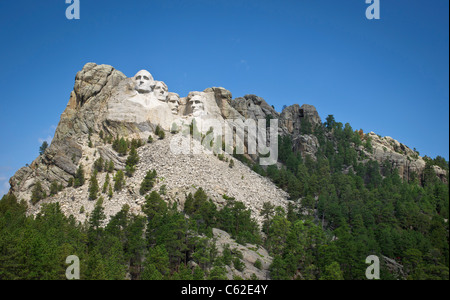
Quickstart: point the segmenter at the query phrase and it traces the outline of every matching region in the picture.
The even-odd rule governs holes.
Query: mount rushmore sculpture
[[[195,124],[196,132],[201,135],[207,136],[206,144],[214,144],[221,149],[223,143],[228,146],[226,151],[231,152],[236,148],[239,154],[247,153],[252,154],[268,154],[266,139],[267,127],[275,130],[270,137],[276,138],[278,134],[278,123],[275,119],[272,125],[266,123],[266,118],[259,120],[245,118],[231,107],[227,101],[221,101],[217,94],[220,88],[211,88],[201,92],[197,91],[190,92],[187,96],[182,98],[177,94],[170,91],[164,82],[155,80],[149,71],[141,70],[133,77],[121,81],[118,85],[108,102],[107,113],[107,120],[137,124],[144,128],[147,124],[158,125],[164,130],[174,132],[192,132],[192,124]],[[276,155],[277,147],[275,140],[271,148],[276,149],[270,152]],[[257,139],[259,148],[257,149]],[[214,150],[221,151],[219,148]],[[233,134],[236,129],[236,135]]]
[[[108,103],[108,115],[107,119],[114,121],[124,121],[136,123],[144,123],[149,121],[153,124],[157,124],[166,130],[171,130],[174,124],[179,126],[183,124],[190,124],[194,118],[203,118],[208,115],[212,118],[218,119],[222,119],[221,113],[219,108],[215,102],[215,98],[204,92],[191,92],[187,97],[182,98],[177,94],[169,91],[168,87],[164,82],[155,80],[151,74],[145,70],[140,70],[136,75],[121,82]]]

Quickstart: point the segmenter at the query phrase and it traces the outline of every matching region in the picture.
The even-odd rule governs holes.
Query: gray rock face
[[[321,119],[318,114],[314,106],[305,104],[300,107],[297,103],[293,105],[285,108],[280,116],[280,126],[285,134],[299,135],[302,125],[306,119],[313,127],[322,125]]]
[[[244,95],[246,96],[237,98],[230,102],[232,107],[244,117],[244,118],[257,120],[262,119],[266,119],[267,116],[271,115],[275,119],[277,119],[279,115],[270,105],[268,105],[264,99],[255,95]]]
[[[306,158],[306,156],[310,156],[313,160],[316,160],[316,154],[319,148],[319,142],[316,136],[312,135],[301,135],[294,137],[293,142],[294,150],[300,152],[303,158]]]
[[[37,181],[41,182],[44,189],[49,190],[52,181],[56,181],[65,184],[74,175],[88,143],[88,136],[90,128],[95,133],[100,132],[105,116],[105,106],[113,90],[126,76],[110,66],[88,63],[76,76],[74,89],[71,93],[69,102],[62,115],[51,144],[44,154],[40,156],[28,167],[23,168],[10,179],[11,191],[20,199],[29,200],[32,188]]]
[[[382,256],[382,264],[388,269],[390,273],[397,277],[398,280],[406,280],[406,276],[403,265],[399,264],[398,262],[393,259],[389,258],[385,256]]]
[[[218,229],[213,229],[213,236],[217,239],[216,244],[219,254],[221,255],[225,247],[229,246],[230,250],[235,253],[240,252],[242,255],[242,261],[245,265],[244,271],[238,271],[233,267],[227,266],[227,276],[229,280],[233,279],[233,276],[238,276],[244,279],[250,279],[253,274],[256,275],[259,280],[265,280],[269,279],[269,268],[272,263],[273,259],[264,248],[254,245],[248,244],[244,246],[239,244],[232,239],[228,233]],[[259,260],[262,263],[260,268],[255,267],[255,263]]]
[[[242,115],[232,107],[231,103],[232,99],[232,95],[231,92],[221,87],[213,87],[204,90],[205,93],[214,93],[215,100],[219,108],[224,119],[237,119],[242,118]]]
[[[372,141],[373,153],[369,153],[366,151],[362,151],[370,158],[377,161],[381,164],[388,160],[392,167],[398,169],[400,177],[405,180],[410,180],[413,173],[420,177],[421,177],[427,163],[418,154],[405,145],[390,137],[381,137],[371,131],[368,135]],[[446,181],[446,171],[437,166],[433,166],[438,177],[444,182]]]

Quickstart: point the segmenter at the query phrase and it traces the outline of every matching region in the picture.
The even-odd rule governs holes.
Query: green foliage
[[[84,169],[82,164],[80,164],[79,168],[78,168],[74,177],[73,187],[77,188],[84,185],[85,181],[84,173]]]
[[[229,168],[233,168],[235,164],[233,159],[230,159],[229,166]]]
[[[174,207],[168,208],[157,192],[152,192],[147,198],[143,210],[145,217],[130,215],[130,208],[126,205],[107,222],[101,196],[97,202],[93,210],[88,213],[82,208],[79,212],[89,214],[88,220],[85,225],[75,222],[74,217],[66,217],[61,211],[58,203],[54,204],[44,205],[40,213],[35,217],[25,215],[26,203],[18,203],[14,196],[4,196],[0,202],[0,247],[2,251],[0,257],[0,279],[65,279],[66,257],[75,253],[81,259],[81,280],[123,280],[128,274],[133,279],[157,280],[168,279],[181,280],[226,279],[226,271],[219,260],[217,249],[213,241],[205,237],[201,238],[193,228],[189,228],[189,220]],[[193,271],[186,267],[189,260],[198,264]]]
[[[139,156],[137,152],[136,147],[137,146],[133,145],[131,147],[130,153],[126,161],[126,174],[129,178],[130,177],[134,174],[136,165],[139,161]]]
[[[207,279],[210,280],[227,280],[226,274],[226,270],[224,267],[220,266],[216,266],[210,271],[209,275]]]
[[[88,193],[89,191],[89,199],[92,200],[96,200],[98,196],[99,186],[97,178],[97,174],[94,170],[94,175],[93,173],[90,179],[90,183]]]
[[[153,186],[154,186],[157,175],[156,170],[151,170],[153,171],[148,171],[146,175],[141,183],[140,188],[140,193],[141,195],[145,195],[147,193],[152,190]]]
[[[313,133],[313,127],[309,119],[305,116],[301,121],[300,134],[304,135],[308,135]]]
[[[157,135],[161,140],[165,138],[165,133],[163,129],[158,125],[157,125],[155,129],[155,135]]]
[[[253,244],[260,244],[261,242],[260,229],[256,221],[252,218],[250,209],[247,208],[242,202],[236,201],[228,201],[222,209],[217,212],[217,219],[215,227],[216,227],[230,233],[233,238],[235,238],[238,243],[244,244],[248,243]]]
[[[340,266],[337,262],[333,262],[333,263],[326,267],[323,273],[320,277],[319,279],[322,280],[344,280],[343,274],[341,270],[340,271]]]
[[[114,171],[115,166],[113,161],[111,159],[108,164],[107,171],[109,173],[113,173]]]
[[[190,194],[186,198],[184,210],[196,223],[197,230],[201,232],[205,232],[210,229],[216,222],[217,209],[214,203],[210,200],[208,198],[206,194],[202,188],[199,188],[194,195]]]
[[[105,169],[106,171],[105,164],[104,160],[101,157],[99,158],[94,162],[94,166],[93,166],[95,171],[100,172],[104,171]]]
[[[317,208],[316,224],[311,222],[312,218],[307,215],[297,214],[291,204],[287,213],[268,204],[264,204],[261,214],[263,218],[263,231],[267,236],[264,244],[274,258],[270,271],[272,279],[295,279],[299,273],[303,279],[337,280],[348,279],[365,279],[365,258],[371,254],[384,255],[410,266],[407,270],[409,279],[448,279],[449,253],[448,247],[448,224],[442,220],[448,219],[449,204],[448,185],[438,179],[433,169],[434,164],[446,167],[445,159],[425,159],[427,164],[421,181],[411,173],[409,182],[402,181],[397,170],[389,163],[380,164],[355,151],[355,147],[364,146],[368,152],[372,151],[371,140],[360,130],[355,132],[349,124],[338,123],[331,114],[322,128],[317,126],[313,131],[320,143],[315,161],[307,157],[303,158],[295,152],[290,136],[279,137],[279,160],[283,163],[282,167],[268,166],[265,173],[275,184],[289,193],[292,199],[301,198],[301,211],[312,211]],[[384,279],[399,278],[397,274],[391,274],[384,269]],[[323,129],[328,130],[328,135],[324,136]]]
[[[279,164],[263,168],[254,164],[244,155],[233,155],[261,175],[269,177],[277,186],[288,192],[293,200],[285,209],[264,202],[261,213],[263,237],[249,209],[243,203],[224,195],[224,206],[217,207],[202,189],[186,196],[183,212],[178,209],[175,201],[167,203],[156,190],[147,195],[154,186],[157,171],[149,171],[141,184],[142,195],[146,195],[142,211],[145,216],[134,216],[126,205],[107,221],[103,205],[104,198],[100,197],[93,210],[82,207],[79,211],[88,217],[84,224],[77,223],[74,218],[65,216],[57,203],[44,205],[37,216],[27,216],[25,200],[19,203],[13,194],[5,195],[0,201],[0,279],[65,279],[65,258],[75,253],[81,258],[81,279],[116,279],[185,280],[226,280],[226,266],[244,270],[242,258],[236,250],[226,246],[220,256],[212,234],[212,227],[224,230],[240,243],[262,244],[274,259],[270,267],[270,278],[278,280],[307,279],[334,280],[365,279],[365,258],[372,254],[389,257],[403,265],[406,279],[421,280],[449,280],[449,237],[448,233],[449,199],[448,185],[437,178],[433,170],[435,165],[448,170],[448,163],[442,158],[426,158],[426,167],[422,177],[410,175],[409,181],[401,179],[398,172],[390,163],[370,161],[363,154],[356,152],[355,147],[367,146],[368,140],[362,131],[354,131],[349,124],[339,123],[330,115],[325,124],[311,129],[320,144],[315,160],[296,151],[290,136],[284,136],[279,138]],[[89,192],[98,197],[97,172],[108,171],[102,191],[112,198],[113,192],[110,175],[115,170],[112,162],[98,160],[94,164],[94,172],[89,185]],[[32,203],[36,203],[47,197],[43,185],[37,181],[32,191]],[[81,164],[69,185],[80,186],[84,184],[84,170]],[[114,190],[121,190],[125,184],[125,174],[119,170],[114,177]],[[127,141],[123,139],[129,158],[142,142],[138,140]],[[388,269],[382,266],[382,279],[403,279]],[[53,181],[50,187],[51,196],[61,190],[63,186]],[[262,260],[256,260],[254,267],[262,268]],[[118,149],[122,138],[114,141]],[[196,266],[192,271],[191,262]]]
[[[113,189],[111,184],[109,184],[108,191],[108,197],[110,200],[113,196]]]
[[[44,190],[40,181],[37,181],[34,186],[32,190],[31,201],[32,204],[34,205],[40,201],[41,200],[46,198],[47,196],[45,191]]]
[[[107,173],[105,177],[105,181],[102,188],[102,193],[105,194],[107,193],[108,189],[111,184],[110,181],[110,177],[108,173]]]
[[[262,268],[262,261],[259,259],[257,259],[254,264],[255,267],[259,270],[263,269]]]
[[[112,146],[113,148],[119,155],[124,156],[127,154],[128,150],[128,143],[122,136],[119,140],[118,138],[114,140]]]
[[[123,171],[122,170],[118,170],[116,174],[113,179],[114,181],[114,191],[121,191],[123,188],[126,182],[125,181],[125,176]]]
[[[245,264],[242,262],[240,258],[236,257],[233,260],[233,265],[235,269],[242,272],[245,268]]]
[[[53,181],[50,187],[50,196],[54,196],[55,195],[60,191],[60,187],[57,181]]]
[[[43,155],[46,150],[48,147],[49,146],[47,141],[43,141],[43,142],[39,149],[39,154],[42,155]]]

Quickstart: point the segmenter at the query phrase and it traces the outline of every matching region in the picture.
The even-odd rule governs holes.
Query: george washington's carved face
[[[135,90],[142,94],[149,93],[152,91],[154,82],[152,76],[149,72],[145,70],[141,70],[136,74],[134,78],[135,82]]]

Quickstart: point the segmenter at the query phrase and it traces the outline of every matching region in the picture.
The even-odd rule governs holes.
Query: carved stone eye
[[[147,76],[143,76],[145,80],[149,80],[149,78]]]
[[[141,80],[141,76],[140,75],[136,77],[136,80]]]

